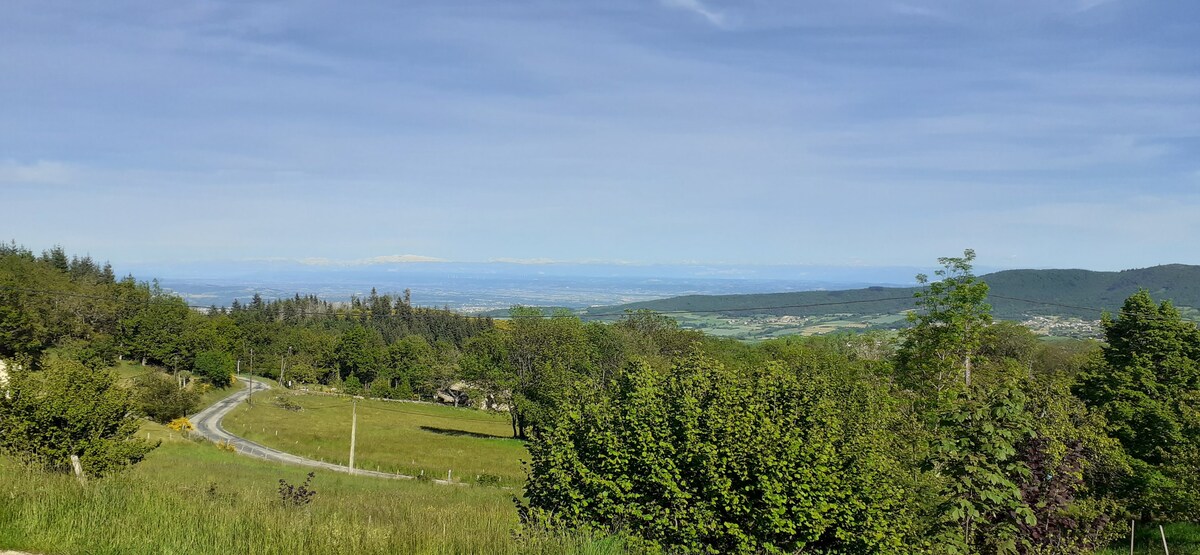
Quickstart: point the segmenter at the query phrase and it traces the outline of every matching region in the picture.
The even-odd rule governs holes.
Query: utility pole
[[[356,415],[356,406],[357,400],[352,398],[352,425],[350,447],[349,465],[350,473],[354,475],[356,433],[356,424],[357,420]]]
[[[255,383],[251,378],[250,383],[250,393],[247,398],[248,405],[253,408],[253,403],[254,385]],[[253,377],[254,373],[254,366],[253,362],[254,358],[254,349],[250,347],[250,365],[249,372]]]
[[[279,382],[280,386],[286,388],[284,381],[284,377],[286,356],[281,354],[281,369],[279,377]],[[290,345],[288,348],[288,355],[292,354],[292,348]]]

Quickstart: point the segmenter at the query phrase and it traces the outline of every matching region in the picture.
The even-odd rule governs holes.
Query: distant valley
[[[904,268],[798,272],[802,277],[789,279],[784,268],[774,268],[744,277],[713,276],[710,269],[687,267],[625,268],[549,265],[535,269],[515,264],[481,264],[473,265],[422,265],[418,267],[364,268],[261,272],[238,277],[159,280],[163,287],[184,297],[193,306],[227,306],[235,299],[245,303],[256,293],[267,299],[310,293],[336,303],[367,296],[374,287],[380,294],[411,290],[414,304],[504,318],[510,306],[519,305],[569,309],[586,320],[614,321],[628,310],[646,309],[661,312],[678,320],[685,328],[700,329],[713,335],[753,340],[792,334],[820,334],[843,330],[895,329],[905,325],[906,311],[913,309],[916,287],[905,284],[902,276],[915,274],[918,269]],[[1158,299],[1173,301],[1187,318],[1200,318],[1200,266],[1173,264],[1114,272],[1079,270],[1002,270],[981,276],[991,287],[990,301],[995,318],[1018,321],[1047,336],[1095,337],[1102,310],[1115,311],[1128,296],[1142,287]]]
[[[628,310],[649,309],[669,315],[686,327],[705,330],[709,334],[746,339],[758,339],[798,333],[809,335],[842,330],[892,329],[904,326],[906,312],[913,308],[916,287],[875,287],[853,289],[741,295],[693,295],[582,310],[578,313],[586,319],[617,319]],[[1173,264],[1115,272],[1102,272],[1083,270],[1007,270],[981,276],[990,286],[989,302],[996,318],[1023,322],[1032,329],[1047,336],[1090,337],[1098,334],[1098,322],[1103,311],[1116,312],[1126,298],[1141,288],[1147,289],[1156,300],[1171,300],[1190,320],[1200,318],[1200,266]]]

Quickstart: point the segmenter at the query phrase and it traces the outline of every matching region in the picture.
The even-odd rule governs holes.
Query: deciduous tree
[[[129,391],[119,386],[114,375],[108,372],[94,371],[73,360],[52,357],[40,372],[19,371],[11,374],[8,395],[0,396],[0,449],[27,461],[50,469],[64,471],[70,469],[72,455],[78,457],[86,474],[105,475],[140,461],[155,446],[137,438],[139,420]]]

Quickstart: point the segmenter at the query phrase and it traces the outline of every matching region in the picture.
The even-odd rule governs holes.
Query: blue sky
[[[971,246],[985,266],[1116,269],[1174,262],[1200,263],[1200,3],[1122,0],[788,0],[694,0],[346,2],[68,2],[8,0],[0,8],[0,236],[39,249],[56,243],[121,264],[288,259],[322,263],[406,260],[748,264],[923,265]]]

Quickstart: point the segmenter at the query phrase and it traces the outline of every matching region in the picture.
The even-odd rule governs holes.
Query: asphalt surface
[[[190,418],[198,434],[215,443],[225,442],[234,447],[239,454],[275,462],[322,469],[364,476],[395,479],[414,479],[414,476],[358,469],[351,470],[348,466],[339,465],[306,458],[271,448],[229,433],[221,425],[222,418],[253,393],[270,389],[266,383],[246,378],[237,378],[247,384],[246,388],[208,407]],[[444,480],[432,480],[436,483],[451,484]]]

